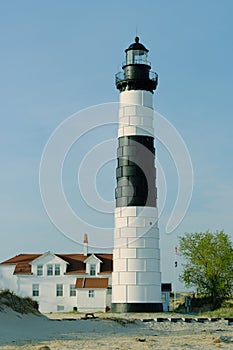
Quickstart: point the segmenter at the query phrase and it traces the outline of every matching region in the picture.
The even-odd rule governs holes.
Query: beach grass
[[[202,316],[203,316],[215,318],[233,318],[233,308],[231,307],[223,307],[213,311],[201,312],[197,315]]]

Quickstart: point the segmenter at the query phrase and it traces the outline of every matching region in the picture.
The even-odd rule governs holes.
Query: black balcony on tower
[[[120,92],[128,90],[144,90],[152,92],[156,89],[158,82],[158,77],[157,73],[150,71],[151,67],[150,63],[148,60],[148,51],[143,44],[139,43],[139,39],[137,36],[135,39],[135,43],[131,44],[128,49],[125,50],[126,54],[126,60],[122,66],[123,71],[116,74],[116,87]]]

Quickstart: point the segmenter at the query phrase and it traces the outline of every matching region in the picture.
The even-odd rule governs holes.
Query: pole
[[[178,248],[176,245],[175,250],[175,254],[174,269],[174,282],[173,286],[174,292],[174,302],[173,311],[175,311],[176,305],[176,281],[177,277],[176,270],[178,265],[177,258],[178,252]]]

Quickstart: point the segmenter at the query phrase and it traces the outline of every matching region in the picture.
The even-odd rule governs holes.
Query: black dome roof
[[[139,38],[137,35],[135,38],[135,43],[131,44],[125,51],[126,52],[130,50],[142,50],[148,52],[150,51],[147,49],[146,48],[143,44],[139,43]]]

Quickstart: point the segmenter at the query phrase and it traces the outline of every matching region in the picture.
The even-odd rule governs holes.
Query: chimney
[[[84,235],[84,242],[83,240],[84,246],[84,253],[83,251],[84,256],[87,256],[88,252],[88,237],[86,232]]]

